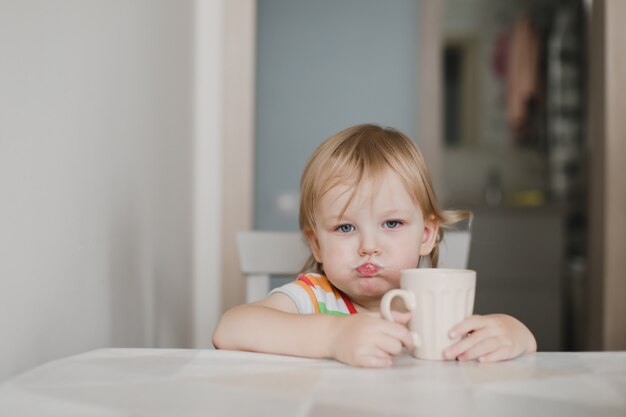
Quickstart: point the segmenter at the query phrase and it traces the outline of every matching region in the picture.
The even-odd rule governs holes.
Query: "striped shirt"
[[[344,316],[357,313],[356,309],[347,296],[333,286],[325,276],[315,273],[307,273],[301,275],[294,281],[271,291],[270,295],[276,293],[282,293],[291,298],[300,314],[327,314],[339,316]]]

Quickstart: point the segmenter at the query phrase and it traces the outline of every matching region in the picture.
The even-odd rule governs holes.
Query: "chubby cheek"
[[[394,246],[394,250],[388,251],[388,258],[398,270],[403,269],[416,268],[419,262],[420,256],[420,241],[413,236],[408,236],[395,244]]]
[[[327,244],[321,248],[321,252],[322,262],[324,265],[325,269],[330,268],[336,269],[339,268],[350,267],[351,260],[354,258],[354,252],[342,245],[337,245]]]
[[[401,264],[399,269],[408,269],[417,268],[419,261],[420,260],[419,255],[415,255],[415,253],[410,253],[412,254],[408,254],[403,263]]]
[[[417,267],[419,262],[419,256],[412,252],[411,253],[407,252],[402,254],[398,253],[396,258],[388,262],[389,272],[388,276],[389,276],[391,280],[399,284],[400,278],[400,272],[405,269],[412,269]]]

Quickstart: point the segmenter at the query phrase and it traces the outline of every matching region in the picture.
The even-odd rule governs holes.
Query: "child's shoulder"
[[[313,272],[301,273],[297,278],[295,282],[301,282],[309,286],[314,287],[319,287],[329,292],[334,292],[334,286],[330,282],[327,277],[321,274]]]
[[[296,285],[301,287],[309,292],[311,289],[318,299],[321,298],[329,297],[337,299],[342,299],[346,298],[342,292],[332,284],[330,280],[325,275],[318,273],[311,272],[309,273],[304,273],[298,276],[294,282]]]
[[[318,273],[310,272],[299,275],[295,281],[291,285],[295,284],[292,288],[300,287],[301,295],[310,302],[313,307],[314,313],[318,313],[338,315],[340,316],[358,313],[352,302],[338,289],[333,285],[327,277]],[[299,307],[298,311],[304,311],[304,309]]]
[[[313,272],[306,272],[299,275],[298,275],[297,279],[305,278],[310,279],[327,279],[324,275],[319,273]]]

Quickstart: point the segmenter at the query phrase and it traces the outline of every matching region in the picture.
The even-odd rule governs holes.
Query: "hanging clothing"
[[[538,72],[539,68],[539,36],[528,15],[524,14],[517,18],[512,30],[508,47],[508,61],[506,65],[506,87],[507,91],[506,104],[506,115],[509,126],[517,131],[523,129],[528,121],[528,104],[537,95],[539,88]]]
[[[512,28],[506,28],[497,35],[492,54],[492,71],[499,79],[506,79],[508,68],[509,51],[512,32]]]

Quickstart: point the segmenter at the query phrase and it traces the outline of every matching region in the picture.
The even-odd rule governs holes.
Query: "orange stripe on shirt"
[[[319,308],[318,304],[317,299],[314,294],[312,288],[304,282],[297,279],[294,283],[298,285],[304,289],[307,293],[310,298],[315,310],[315,314],[319,314]]]
[[[329,293],[333,293],[335,295],[336,299],[340,299],[341,298],[339,294],[337,294],[337,291],[333,288],[331,286],[328,279],[323,279],[320,277],[307,274],[306,276],[313,284],[318,286],[322,288],[325,292]]]
[[[321,287],[325,292],[334,294],[337,300],[342,299],[344,302],[350,314],[357,314],[358,312],[349,298],[338,289],[331,286],[330,281],[326,278],[315,275],[309,274],[305,274],[296,282],[302,283],[303,281],[308,284],[308,283]],[[310,288],[309,285],[305,286]],[[311,293],[308,294],[311,296]]]

